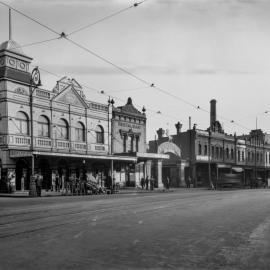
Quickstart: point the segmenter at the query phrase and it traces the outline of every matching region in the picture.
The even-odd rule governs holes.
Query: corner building
[[[0,45],[0,172],[1,182],[0,188],[3,192],[8,184],[16,191],[29,189],[30,177],[34,172],[43,175],[43,189],[50,189],[54,178],[58,175],[63,187],[66,180],[71,176],[79,178],[83,176],[93,180],[102,186],[109,186],[108,177],[110,175],[123,185],[133,182],[139,181],[136,172],[136,165],[139,160],[136,152],[146,152],[146,116],[134,108],[130,111],[131,98],[126,106],[115,108],[112,103],[102,104],[95,102],[86,99],[82,87],[76,80],[65,77],[58,81],[52,91],[34,87],[31,83],[31,75],[29,68],[32,58],[25,55],[19,45],[14,40],[8,40]],[[144,175],[145,171],[139,171]]]

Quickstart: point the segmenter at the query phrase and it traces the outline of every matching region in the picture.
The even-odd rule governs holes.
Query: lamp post
[[[108,151],[112,156],[113,152],[113,142],[112,125],[112,115],[110,119],[110,110],[112,114],[112,109],[115,102],[114,101],[114,100],[109,97],[108,102]],[[111,193],[115,192],[114,191],[114,181],[113,172],[114,168],[113,157],[111,160]]]
[[[33,130],[34,132],[33,125],[33,93],[38,86],[41,86],[40,75],[40,71],[39,73],[38,67],[35,67],[32,72],[30,80],[30,107],[31,127],[31,150],[32,154],[31,165],[31,175],[30,179],[29,196],[33,196],[33,197],[37,196],[36,187],[35,177],[34,174],[35,174],[34,169],[35,165],[34,146],[34,141]]]
[[[213,189],[214,189],[213,182],[212,184],[211,169],[211,157],[210,153],[211,145],[211,132],[209,129],[208,138],[208,146],[209,144],[208,151],[208,173],[210,188]]]

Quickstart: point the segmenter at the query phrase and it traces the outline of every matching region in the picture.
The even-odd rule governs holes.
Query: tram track
[[[51,217],[56,217],[66,215],[71,215],[84,213],[88,213],[92,211],[96,211],[111,210],[116,208],[119,210],[126,210],[126,207],[134,206],[134,205],[138,206],[138,202],[136,201],[137,202],[132,201],[131,203],[127,204],[125,204],[125,209],[121,208],[121,204],[113,207],[108,207],[100,209],[89,210],[89,209],[85,210],[70,212],[66,212],[47,216],[39,215],[32,218],[27,218],[14,221],[2,222],[0,221],[0,226],[8,224],[16,223],[21,222],[32,221],[38,219],[46,218]],[[28,211],[30,210],[24,212],[9,214],[0,215],[0,220],[3,218],[12,217],[20,217],[23,215],[30,215],[40,213],[44,213],[44,212],[48,213],[55,210],[61,211],[66,210],[71,210],[66,204],[64,209],[62,208],[60,209],[55,206],[54,206],[50,209],[45,208],[47,209],[45,211],[41,209],[33,208],[36,210],[34,211]],[[153,202],[151,201],[146,203],[154,203],[152,204],[160,203],[173,202],[191,197],[190,195],[194,195],[192,197],[200,197],[204,195],[202,194],[193,194],[189,193],[191,194],[185,194],[188,196],[182,196],[181,198],[173,199],[160,200]],[[149,196],[146,198],[150,198],[154,197],[157,198],[157,196],[153,195],[154,196]],[[82,202],[76,202],[79,206]],[[76,209],[72,203],[68,203],[72,205],[75,210]],[[203,196],[209,196],[209,194],[205,195]],[[92,202],[90,201],[83,201],[86,202]],[[213,195],[217,195],[215,194],[210,194]],[[94,201],[97,202],[101,202],[99,201]],[[109,200],[109,202],[107,204],[111,202]],[[139,201],[139,198],[135,198],[138,199]],[[131,198],[134,199],[134,197]]]
[[[66,226],[81,222],[87,220],[91,223],[92,221],[92,215],[100,215],[105,213],[113,215],[117,214],[121,215],[126,212],[134,212],[134,214],[145,214],[151,211],[151,212],[173,207],[177,206],[182,200],[188,198],[185,196],[180,197],[182,198],[160,200],[156,201],[151,201],[140,203],[136,200],[136,202],[132,202],[124,205],[115,205],[111,207],[105,207],[103,208],[77,211],[73,211],[68,213],[61,213],[54,215],[40,216],[36,216],[33,218],[23,219],[11,222],[1,223],[0,230],[0,238],[6,238],[20,235],[22,234],[31,233],[61,226]],[[198,196],[191,196],[190,199],[197,197],[205,197],[196,195]],[[188,206],[183,204],[181,208],[185,208]]]

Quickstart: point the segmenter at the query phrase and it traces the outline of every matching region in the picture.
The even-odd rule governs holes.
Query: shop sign
[[[161,154],[172,153],[179,157],[181,157],[181,149],[175,144],[171,142],[165,142],[161,144],[160,144],[158,148],[158,154]]]
[[[133,129],[141,129],[141,126],[139,125],[129,123],[123,122],[118,122],[118,126],[125,127]]]
[[[10,158],[24,157],[28,157],[32,156],[32,153],[28,151],[16,150],[10,150]]]
[[[209,157],[207,156],[203,156],[197,155],[196,158],[197,161],[205,161],[205,162],[209,160]],[[210,159],[211,161],[211,158]]]

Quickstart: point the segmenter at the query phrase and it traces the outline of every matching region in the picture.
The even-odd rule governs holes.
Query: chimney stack
[[[160,128],[155,132],[157,132],[158,138],[159,141],[163,136],[165,133],[165,131],[161,128]]]
[[[178,121],[175,125],[177,134],[178,136],[181,132],[182,124],[179,122]]]
[[[216,121],[216,102],[218,102],[214,99],[213,98],[210,102],[210,130],[212,127],[214,122],[215,123]]]

